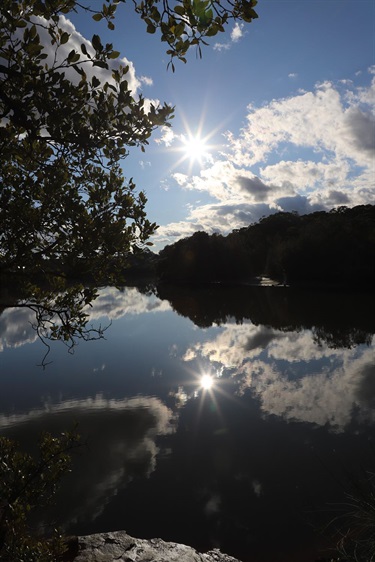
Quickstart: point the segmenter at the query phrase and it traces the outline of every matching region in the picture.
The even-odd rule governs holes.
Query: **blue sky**
[[[154,240],[156,250],[198,230],[225,233],[256,221],[262,216],[281,210],[303,213],[343,205],[374,203],[375,155],[375,2],[371,0],[285,0],[259,0],[257,10],[260,18],[250,24],[230,23],[225,34],[211,38],[200,61],[192,48],[187,64],[177,63],[175,73],[167,70],[168,58],[157,34],[147,35],[144,24],[133,11],[131,3],[118,7],[115,32],[108,31],[104,23],[96,24],[86,16],[69,17],[76,30],[89,40],[96,32],[132,63],[132,81],[135,95],[141,92],[147,98],[176,106],[172,130],[159,130],[155,132],[146,151],[132,150],[123,164],[125,176],[134,179],[138,188],[146,191],[148,217],[160,225]],[[190,156],[185,142],[189,135],[200,137],[204,141],[195,156]]]

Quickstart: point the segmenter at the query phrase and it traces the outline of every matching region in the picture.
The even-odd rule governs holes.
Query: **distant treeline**
[[[197,232],[192,235],[164,248],[159,254],[158,271],[161,280],[168,282],[248,282],[260,276],[266,275],[282,283],[289,284],[375,286],[375,205],[363,205],[352,208],[341,207],[328,212],[321,211],[301,216],[295,212],[286,213],[282,212],[263,218],[257,223],[234,231],[227,236]]]

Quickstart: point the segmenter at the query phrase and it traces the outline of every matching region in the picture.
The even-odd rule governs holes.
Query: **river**
[[[77,424],[86,446],[73,456],[73,472],[65,478],[56,507],[45,515],[47,523],[56,522],[68,533],[83,534],[121,529],[141,538],[161,537],[165,540],[185,543],[203,551],[216,547],[246,562],[315,562],[338,538],[344,519],[328,525],[342,510],[352,477],[375,468],[374,447],[375,432],[374,301],[369,295],[292,289],[287,287],[211,287],[194,288],[161,287],[157,293],[141,291],[134,287],[102,289],[90,312],[90,323],[107,327],[104,340],[80,342],[71,355],[61,342],[53,342],[45,370],[38,366],[46,350],[32,327],[33,313],[27,309],[5,309],[0,316],[1,356],[0,387],[0,434],[14,438],[26,448],[33,446],[42,430],[57,432]]]

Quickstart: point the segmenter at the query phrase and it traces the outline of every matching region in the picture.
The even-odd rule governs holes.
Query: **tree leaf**
[[[108,56],[109,59],[115,59],[119,57],[120,56],[120,52],[118,51],[112,51]]]
[[[62,45],[67,43],[70,37],[70,34],[66,32],[64,32],[61,36],[60,40],[60,44]]]
[[[100,61],[95,61],[93,64],[93,66],[97,66],[104,69],[108,69],[108,64],[103,61],[102,61],[98,60]]]
[[[92,44],[95,50],[98,51],[102,49],[102,46],[100,38],[98,35],[94,34],[92,38]]]

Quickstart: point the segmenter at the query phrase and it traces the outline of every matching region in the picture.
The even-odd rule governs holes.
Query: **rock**
[[[73,558],[74,562],[186,562],[240,562],[240,561],[215,549],[206,553],[200,553],[188,546],[171,542],[166,542],[158,538],[149,540],[133,538],[124,531],[111,532],[78,537],[78,554]]]

